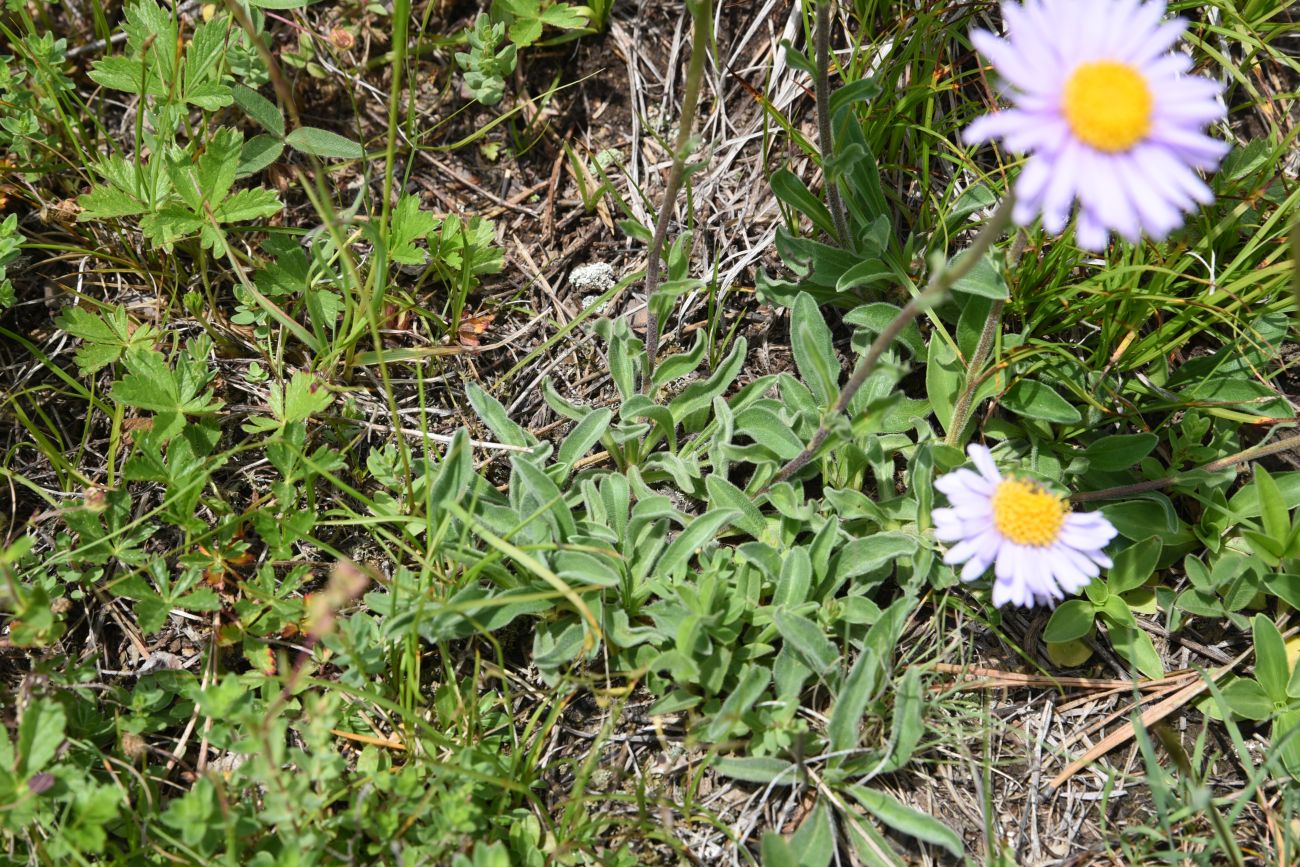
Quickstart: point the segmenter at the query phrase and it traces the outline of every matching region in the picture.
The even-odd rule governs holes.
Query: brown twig
[[[880,357],[893,341],[920,313],[940,300],[957,281],[967,274],[989,249],[1010,222],[1013,198],[1009,193],[988,220],[969,248],[954,263],[934,270],[926,288],[912,299],[874,340],[842,390],[835,404],[823,420],[809,444],[780,470],[768,487],[791,477],[809,462],[829,436],[831,421],[844,413],[853,398],[875,369]]]

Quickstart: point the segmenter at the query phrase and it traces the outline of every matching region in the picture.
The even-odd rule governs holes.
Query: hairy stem
[[[1239,464],[1295,449],[1300,449],[1300,434],[1283,438],[1272,443],[1262,444],[1205,464],[1192,470],[1172,474],[1162,478],[1094,491],[1073,493],[1069,498],[1071,502],[1076,503],[1119,498],[1164,489],[1172,486],[1192,473],[1200,471],[1214,472]]]
[[[835,404],[824,419],[807,446],[778,472],[772,483],[784,481],[800,470],[809,462],[829,436],[831,420],[843,414],[858,391],[874,371],[882,354],[899,334],[922,312],[940,300],[957,281],[967,274],[1001,235],[1010,221],[1013,198],[1009,193],[985,224],[968,249],[954,262],[934,271],[925,289],[911,299],[908,303],[872,343],[842,390]]]
[[[693,20],[693,33],[690,61],[686,77],[679,128],[665,190],[648,256],[645,284],[645,296],[647,308],[646,363],[641,385],[642,392],[648,394],[651,388],[658,350],[660,324],[654,303],[654,297],[659,287],[663,248],[675,202],[681,188],[703,77],[705,58],[709,49],[712,0],[695,0],[687,4]]]
[[[960,443],[973,408],[973,399],[984,378],[979,375],[990,354],[1006,301],[998,300],[992,303],[981,333],[977,347],[967,367],[964,387],[955,406],[945,440],[946,444],[955,446]],[[1017,234],[1007,257],[1008,268],[1013,267],[1018,261],[1028,239],[1022,229]]]
[[[830,113],[829,53],[831,16],[830,12],[833,0],[816,0],[817,14],[815,38],[816,64],[817,74],[814,82],[819,144],[828,205],[838,236],[837,240],[842,247],[851,248],[855,246],[849,230],[845,207],[837,183],[833,180],[827,164],[834,154],[833,134]]]

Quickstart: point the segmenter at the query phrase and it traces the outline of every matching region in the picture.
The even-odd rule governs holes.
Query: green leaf
[[[1162,550],[1162,543],[1159,537],[1153,536],[1127,547],[1114,558],[1114,564],[1108,575],[1107,584],[1110,593],[1119,595],[1142,586],[1152,575]]]
[[[865,647],[844,681],[835,699],[828,728],[831,752],[854,749],[859,743],[861,721],[868,705],[878,689],[883,675],[883,667],[879,657],[871,647]]]
[[[811,296],[801,292],[795,300],[791,314],[790,342],[792,350],[801,378],[813,393],[822,408],[829,408],[839,394],[840,365],[834,353],[832,337],[818,306]]]
[[[830,212],[818,197],[814,195],[796,175],[788,169],[783,167],[775,172],[769,180],[772,190],[777,199],[791,209],[808,217],[819,230],[833,237],[836,233],[835,226]]]
[[[712,742],[721,741],[738,727],[743,725],[742,718],[763,694],[771,679],[771,669],[761,665],[749,665],[741,676],[739,682],[726,698],[718,712],[710,722],[704,733],[705,740]]]
[[[363,159],[365,155],[364,148],[359,144],[337,133],[314,127],[300,127],[290,132],[285,138],[286,143],[299,152],[326,158],[343,159]]]
[[[1253,618],[1252,627],[1255,652],[1255,678],[1272,701],[1285,704],[1288,700],[1287,691],[1290,673],[1285,644],[1280,632],[1270,618],[1262,613]]]
[[[657,574],[665,578],[673,575],[679,569],[684,569],[699,548],[712,544],[719,529],[733,521],[737,513],[729,509],[712,509],[695,518],[667,547],[655,567]]]
[[[391,260],[400,264],[415,265],[422,265],[428,261],[429,256],[428,251],[415,245],[415,241],[425,241],[436,228],[436,219],[432,213],[421,210],[419,196],[412,194],[403,194],[392,211],[387,243],[388,255]]]
[[[1002,399],[1002,405],[1007,409],[1020,415],[1038,420],[1063,424],[1072,424],[1081,421],[1082,417],[1078,410],[1056,392],[1052,387],[1033,380],[1019,380]]]
[[[866,289],[884,284],[897,282],[897,273],[894,268],[881,259],[872,257],[861,260],[844,271],[836,280],[835,288],[838,293],[847,293],[859,289]]]
[[[817,803],[792,836],[790,842],[791,849],[798,853],[799,867],[828,867],[835,854],[836,848],[836,840],[832,820],[832,814],[824,798],[818,798]]]
[[[1138,433],[1126,435],[1108,435],[1090,444],[1083,453],[1088,460],[1092,468],[1107,472],[1123,470],[1135,465],[1150,453],[1159,441],[1153,433]]]
[[[16,772],[21,780],[43,770],[54,757],[64,738],[66,716],[63,706],[57,702],[46,698],[35,698],[23,712],[18,727]]]
[[[712,768],[720,774],[730,778],[762,785],[774,784],[781,785],[792,785],[802,778],[799,766],[787,760],[768,756],[744,756],[732,757],[728,756],[715,759]]]
[[[762,512],[754,503],[752,499],[734,484],[718,474],[708,474],[705,479],[706,489],[710,506],[716,509],[725,509],[733,512],[732,525],[747,533],[756,539],[763,540],[766,527],[766,521]]]
[[[761,840],[760,855],[762,867],[800,867],[798,859],[790,845],[780,834],[769,831],[764,833]]]
[[[273,411],[281,422],[285,424],[304,421],[316,414],[325,410],[333,401],[333,394],[311,374],[303,371],[294,372],[288,384],[284,386],[282,399],[279,389],[272,389],[270,403]]]
[[[1300,710],[1290,710],[1279,714],[1272,724],[1271,744],[1280,751],[1283,765],[1294,779],[1300,780]]]
[[[1055,643],[1061,643],[1076,640],[1088,634],[1095,620],[1096,608],[1091,602],[1081,599],[1072,599],[1064,602],[1054,610],[1043,632],[1044,640]]]
[[[1009,291],[998,264],[994,260],[991,255],[986,254],[972,267],[970,271],[952,286],[953,291],[974,295],[994,300],[1009,300]]]
[[[527,47],[533,44],[541,37],[543,30],[543,23],[535,17],[528,19],[520,19],[510,26],[509,35],[511,42],[520,47]]]
[[[536,445],[537,441],[534,437],[509,418],[505,408],[501,403],[476,384],[471,383],[467,389],[466,394],[476,413],[491,430],[498,440],[506,444],[526,447]]]
[[[964,376],[963,367],[951,346],[936,332],[930,336],[927,352],[925,377],[927,397],[940,424],[946,431],[951,423],[956,398],[960,391]]]
[[[1113,648],[1147,678],[1158,679],[1165,675],[1163,663],[1148,633],[1139,627],[1128,627],[1111,624],[1109,631],[1109,635]],[[1112,599],[1122,602],[1117,596]]]
[[[811,620],[778,607],[773,613],[773,621],[781,637],[793,647],[801,659],[817,674],[823,677],[831,672],[839,663],[840,652],[837,646],[827,639],[819,626]]]
[[[579,29],[586,26],[590,15],[590,10],[584,6],[572,6],[566,3],[560,2],[544,8],[541,13],[540,19],[545,25],[561,29]]]
[[[82,375],[88,375],[117,360],[130,347],[146,347],[159,337],[158,330],[147,324],[134,327],[122,306],[114,305],[100,315],[81,307],[66,307],[56,320],[56,325],[69,334],[82,340],[84,344],[76,351],[75,360]]]
[[[237,177],[247,177],[261,171],[278,160],[283,153],[284,147],[283,141],[268,134],[258,134],[244,143],[237,170]]]
[[[964,850],[960,837],[945,825],[927,814],[905,805],[886,792],[855,784],[848,787],[854,798],[869,812],[883,823],[894,830],[927,843],[941,847],[957,858],[963,857]]]
[[[1274,703],[1262,686],[1255,679],[1239,678],[1230,681],[1221,687],[1223,698],[1232,713],[1243,718],[1253,720],[1265,720],[1274,713]]]
[[[275,215],[283,208],[283,204],[272,190],[261,187],[239,190],[224,201],[213,212],[220,222],[235,222],[259,219]]]
[[[301,8],[318,1],[316,0],[246,0],[250,6],[267,9],[280,10],[287,10]]]
[[[276,138],[283,138],[285,134],[284,117],[277,105],[256,91],[243,85],[236,85],[232,90],[234,101],[260,126]]]
[[[556,460],[559,464],[571,467],[593,447],[598,443],[608,427],[613,413],[605,407],[590,413],[581,420],[565,438],[558,449]]]
[[[1285,544],[1291,532],[1291,521],[1289,511],[1277,484],[1267,470],[1262,464],[1254,464],[1254,485],[1258,490],[1262,524],[1266,535],[1279,544],[1279,552]]]

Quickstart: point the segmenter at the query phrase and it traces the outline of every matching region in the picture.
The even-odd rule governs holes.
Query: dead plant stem
[[[704,62],[710,43],[711,12],[712,0],[694,0],[687,3],[693,22],[691,53],[684,89],[679,129],[672,156],[672,161],[648,256],[645,284],[645,295],[647,310],[646,353],[647,358],[641,385],[642,392],[648,394],[651,388],[658,350],[660,324],[654,301],[654,297],[659,287],[663,247],[666,242],[668,227],[683,180],[686,161],[690,151],[690,138],[698,105],[704,70]]]
[[[969,272],[974,265],[984,256],[1009,223],[1014,196],[1008,194],[990,217],[965,253],[956,262],[935,268],[925,289],[914,297],[881,332],[872,343],[842,390],[835,404],[825,417],[807,446],[781,469],[773,480],[773,484],[788,479],[807,464],[830,435],[832,420],[842,416],[851,401],[875,369],[882,354],[904,329],[922,312],[944,297],[953,285]]]
[[[834,155],[833,133],[830,112],[829,52],[831,19],[830,12],[834,0],[815,0],[817,7],[817,18],[815,35],[816,67],[817,72],[814,83],[819,143],[821,153],[823,174],[829,208],[836,230],[838,243],[847,249],[855,249],[856,245],[850,233],[844,204],[838,186],[828,166]]]

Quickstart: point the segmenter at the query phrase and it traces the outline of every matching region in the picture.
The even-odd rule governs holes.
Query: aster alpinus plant
[[[1008,218],[1023,227],[1041,216],[1048,232],[1061,233],[1078,203],[1076,240],[1084,249],[1103,250],[1111,231],[1136,244],[1144,233],[1159,240],[1181,225],[1184,214],[1212,200],[1211,190],[1196,172],[1213,170],[1229,146],[1204,134],[1205,125],[1225,115],[1218,82],[1188,74],[1190,58],[1172,49],[1187,24],[1181,19],[1164,20],[1165,5],[1157,0],[1102,0],[1085,4],[1071,0],[1027,0],[1001,7],[1008,31],[1006,39],[980,29],[972,33],[973,44],[992,62],[1011,107],[979,117],[963,135],[972,144],[996,139],[1029,156],[1009,195],[956,264],[936,267],[927,286],[874,341],[807,447],[785,465],[775,479],[784,481],[805,466],[830,435],[831,426],[873,371],[886,346],[922,311],[940,300],[997,240]],[[1066,499],[1019,478],[1001,478],[986,448],[973,445],[969,452],[981,473],[959,470],[934,483],[952,505],[933,512],[938,539],[956,544],[945,556],[946,563],[963,563],[962,580],[973,581],[991,566],[995,568],[994,604],[1052,604],[1081,589],[1111,562],[1103,551],[1116,532],[1103,515],[1071,513]],[[951,444],[962,439],[987,341],[981,338],[980,362],[972,366],[947,438]],[[983,333],[991,337],[1003,305],[994,303]]]

